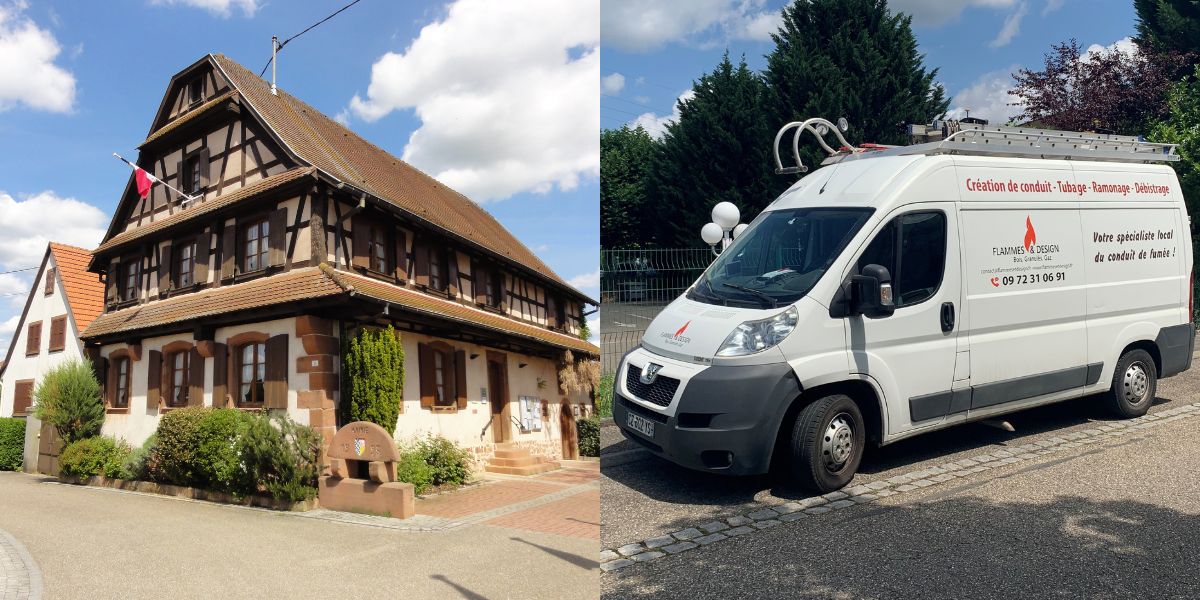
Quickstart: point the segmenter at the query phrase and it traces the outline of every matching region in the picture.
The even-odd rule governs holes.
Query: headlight
[[[756,353],[770,348],[778,344],[794,330],[798,321],[798,310],[794,306],[774,316],[763,320],[748,321],[741,324],[730,334],[717,352],[717,356],[741,356]]]

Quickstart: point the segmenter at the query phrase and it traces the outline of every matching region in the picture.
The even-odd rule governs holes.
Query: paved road
[[[488,524],[474,524],[436,532],[406,532],[260,510],[51,483],[40,477],[6,471],[0,474],[0,529],[23,543],[41,571],[45,598],[272,598],[413,597],[514,598],[595,598],[599,579],[595,540]],[[544,509],[564,513],[566,519],[580,517],[551,503]]]
[[[1088,400],[1023,413],[1011,419],[1019,431],[1007,433],[983,426],[966,426],[887,447],[871,454],[853,486],[878,486],[886,497],[863,496],[866,506],[842,499],[806,511],[808,495],[769,478],[727,479],[685,472],[655,458],[613,465],[639,456],[606,432],[609,466],[603,467],[602,546],[611,549],[774,505],[800,511],[792,515],[764,517],[774,526],[733,537],[695,548],[625,567],[601,577],[605,597],[638,597],[652,593],[665,597],[961,598],[1032,597],[1200,597],[1200,580],[1193,549],[1200,531],[1200,407],[1200,372],[1195,371],[1161,382],[1153,417],[1138,423],[1108,421]],[[807,514],[835,505],[846,506],[829,514]],[[903,484],[910,473],[919,485]],[[957,472],[942,473],[949,462]]]

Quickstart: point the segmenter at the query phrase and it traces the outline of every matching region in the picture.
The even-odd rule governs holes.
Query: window
[[[58,352],[65,349],[66,319],[66,315],[52,318],[51,322],[51,326],[48,352]]]
[[[37,355],[40,351],[42,324],[41,320],[29,324],[27,328],[27,345],[26,352],[27,356],[32,356]]]
[[[481,268],[480,272],[481,284],[484,290],[482,295],[484,304],[491,307],[501,307],[503,303],[504,280],[502,274],[499,270],[492,268]]]
[[[430,270],[429,277],[429,287],[438,290],[444,290],[446,285],[446,279],[445,270],[446,266],[444,253],[438,249],[431,248],[429,254],[429,266]]]
[[[13,415],[23,415],[28,414],[33,404],[33,394],[35,386],[35,380],[20,380],[15,382]]]
[[[54,291],[55,283],[55,269],[51,268],[47,270],[44,293],[47,296],[53,295]]]
[[[250,343],[241,347],[238,353],[238,386],[239,392],[237,400],[238,404],[244,406],[261,405],[264,401],[265,393],[266,345],[262,343]]]
[[[186,406],[188,402],[189,386],[189,368],[190,364],[188,351],[180,351],[169,355],[167,362],[169,372],[168,376],[170,382],[169,395],[166,399],[166,405],[170,407]]]
[[[937,292],[943,277],[946,249],[946,218],[943,212],[913,212],[896,217],[879,231],[874,239],[858,260],[857,266],[860,271],[865,265],[876,264],[887,268],[891,276],[897,308],[914,305],[929,299]]]
[[[181,178],[181,190],[188,194],[193,194],[201,191],[202,185],[201,168],[202,170],[202,156],[198,154],[185,159],[183,166],[183,171],[180,176]]]
[[[129,404],[129,399],[131,376],[131,370],[130,359],[127,357],[123,357],[116,360],[112,368],[114,369],[115,387],[111,402],[111,408],[128,408]]]
[[[177,289],[189,287],[195,283],[194,279],[197,244],[195,240],[175,243],[175,255],[174,284]]]
[[[267,268],[269,259],[269,221],[264,218],[247,225],[243,230],[243,272],[250,272]]]
[[[203,99],[203,77],[198,77],[190,82],[189,87],[189,100],[193,105]]]
[[[377,272],[386,273],[389,271],[388,264],[388,250],[389,248],[387,230],[381,225],[375,224],[370,226],[370,233],[368,241],[368,246],[369,268]]]
[[[421,403],[422,408],[441,409],[465,408],[467,387],[466,370],[466,353],[440,341],[427,344],[418,343],[418,362]]]
[[[121,287],[120,292],[120,300],[124,302],[133,301],[139,297],[140,265],[140,258],[122,263],[120,270],[121,274],[119,281]]]
[[[445,405],[449,403],[447,398],[446,389],[447,376],[446,367],[448,362],[447,358],[443,352],[435,350],[433,354],[434,362],[435,388],[435,405]]]
[[[559,299],[555,304],[554,318],[555,320],[555,327],[561,329],[565,329],[567,324],[565,300]]]

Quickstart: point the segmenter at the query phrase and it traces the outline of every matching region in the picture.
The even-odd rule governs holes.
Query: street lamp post
[[[730,245],[748,226],[743,223],[739,223],[740,217],[740,210],[732,202],[720,202],[713,207],[711,214],[712,222],[704,225],[701,231],[701,237],[711,248],[714,255],[718,255]],[[721,243],[721,251],[717,250],[716,245]]]

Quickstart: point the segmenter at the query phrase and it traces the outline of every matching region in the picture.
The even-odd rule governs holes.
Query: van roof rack
[[[799,122],[791,122],[780,129],[775,139],[774,149],[777,174],[804,173],[809,169],[801,162],[798,149],[800,136],[806,131],[812,133],[820,145],[830,156],[822,162],[822,166],[846,160],[881,156],[946,154],[1142,163],[1180,161],[1175,144],[1154,143],[1135,136],[1003,126],[991,126],[983,123],[952,120],[936,121],[930,125],[908,125],[910,146],[892,146],[865,144],[855,147],[846,142],[841,132],[846,131],[845,120],[840,118],[837,125],[818,117]],[[779,151],[779,143],[785,132],[792,128],[796,129],[792,142],[792,153],[795,166],[783,167]],[[841,145],[836,151],[823,138],[831,130]]]

